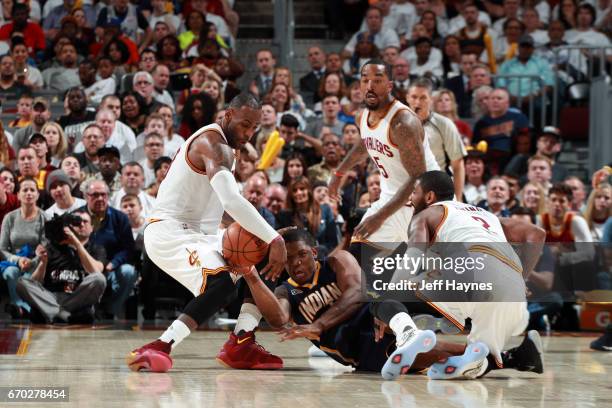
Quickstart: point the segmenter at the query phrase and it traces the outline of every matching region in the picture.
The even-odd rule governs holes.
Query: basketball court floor
[[[117,330],[110,327],[55,328],[50,326],[29,326],[7,325],[0,328],[0,387],[69,387],[69,403],[12,403],[0,402],[0,406],[157,407],[290,407],[299,408],[322,407],[391,407],[464,407],[468,408],[487,407],[612,407],[612,354],[588,350],[588,345],[595,335],[572,335],[543,337],[545,352],[545,373],[541,375],[504,370],[489,374],[485,379],[474,381],[429,381],[425,375],[406,376],[395,382],[385,382],[378,373],[356,374],[327,358],[308,358],[309,342],[301,340],[280,343],[273,332],[258,332],[259,342],[284,359],[286,368],[279,371],[240,371],[223,368],[215,360],[216,353],[227,338],[227,331],[198,331],[185,340],[173,354],[175,368],[164,374],[130,372],[123,360],[127,352],[155,338],[161,330]],[[448,341],[463,341],[463,336],[440,336]]]

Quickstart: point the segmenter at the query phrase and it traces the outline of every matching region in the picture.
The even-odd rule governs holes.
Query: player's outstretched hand
[[[280,337],[280,341],[290,340],[298,338],[306,338],[310,340],[319,340],[322,330],[320,326],[315,323],[311,324],[305,325],[296,325],[286,328],[282,329],[279,333]]]
[[[354,232],[354,236],[359,239],[366,239],[376,231],[377,231],[385,220],[385,218],[381,217],[378,213],[370,216],[362,220],[360,224],[355,228]]]
[[[388,328],[388,325],[384,322],[375,317],[374,318],[374,324],[375,338],[375,342],[379,342],[384,336]]]
[[[268,259],[268,264],[262,269],[261,273],[265,278],[272,281],[276,281],[284,269],[287,261],[287,255],[284,241],[280,235],[275,240],[270,243],[270,247]]]

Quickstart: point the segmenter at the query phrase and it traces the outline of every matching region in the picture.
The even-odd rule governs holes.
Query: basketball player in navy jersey
[[[313,238],[305,231],[295,229],[283,233],[288,257],[286,269],[290,278],[277,287],[274,293],[264,284],[256,272],[243,275],[256,302],[269,324],[276,328],[281,328],[282,339],[287,340],[302,337],[311,340],[313,344],[343,365],[350,365],[361,371],[381,371],[388,361],[394,361],[398,371],[394,377],[383,373],[383,377],[390,379],[409,371],[422,369],[443,358],[464,353],[464,346],[448,343],[431,341],[409,342],[416,335],[406,321],[409,317],[406,308],[400,303],[391,304],[386,301],[369,305],[361,302],[361,269],[354,257],[348,251],[336,250],[324,260],[318,261],[316,257],[316,248]],[[373,317],[379,319],[381,328],[390,327],[394,335],[378,330]],[[406,350],[410,351],[399,357],[393,350]],[[422,339],[436,339],[431,331],[425,331],[430,334]]]

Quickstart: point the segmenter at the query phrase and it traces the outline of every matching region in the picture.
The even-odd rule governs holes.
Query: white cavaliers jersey
[[[366,147],[370,156],[380,171],[381,175],[381,197],[389,198],[395,194],[405,182],[409,179],[409,175],[401,161],[400,156],[400,151],[397,146],[396,141],[390,133],[390,125],[394,116],[398,111],[405,110],[410,110],[410,108],[395,99],[389,106],[386,115],[373,127],[368,124],[369,109],[365,109],[361,116],[361,120],[359,125],[362,141]],[[426,137],[423,142],[426,170],[440,170],[433,154],[430,149]]]
[[[167,174],[160,186],[154,208],[150,215],[150,219],[171,219],[186,224],[190,228],[206,234],[215,234],[218,230],[224,211],[223,206],[212,187],[208,177],[203,170],[197,168],[189,161],[188,154],[191,143],[200,135],[207,131],[213,131],[218,133],[227,141],[220,126],[216,124],[211,124],[200,129],[191,136],[178,150]],[[236,163],[234,159],[231,170],[233,171]]]
[[[445,208],[442,220],[436,229],[436,234],[431,241],[442,243],[475,243],[475,245],[466,245],[467,248],[482,252],[489,253],[499,258],[500,256],[512,262],[511,266],[515,269],[519,268],[521,264],[520,259],[510,244],[508,243],[501,224],[497,216],[487,210],[471,205],[455,201],[443,201],[432,204]]]

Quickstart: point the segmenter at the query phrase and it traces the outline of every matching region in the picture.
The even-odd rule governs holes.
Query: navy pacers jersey
[[[370,313],[368,304],[364,304],[352,317],[336,326],[323,332],[318,341],[311,341],[318,347],[341,364],[350,365],[359,369],[379,371],[386,360],[386,351],[390,345],[388,341],[374,343],[374,331],[373,318]],[[335,271],[325,262],[316,262],[316,268],[311,282],[301,285],[290,279],[282,283],[287,291],[293,321],[297,324],[310,324],[328,310],[331,305],[339,299],[342,293],[337,283]]]

